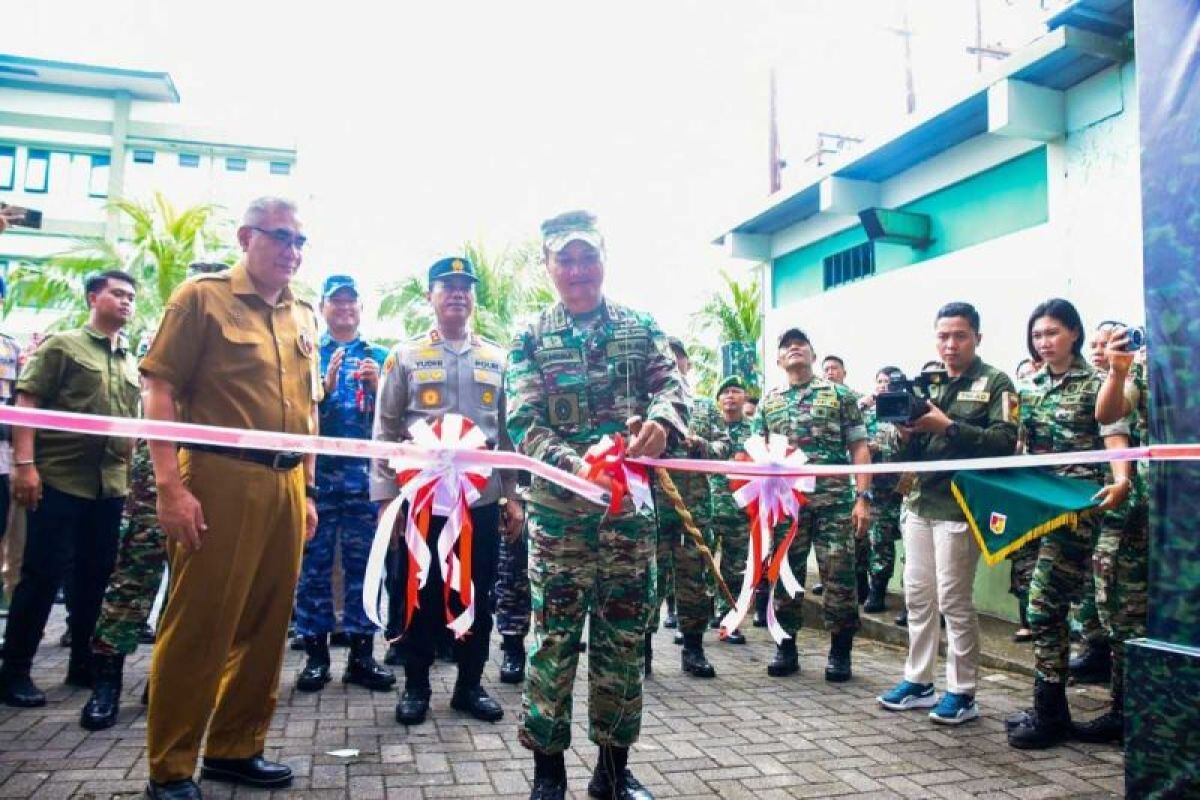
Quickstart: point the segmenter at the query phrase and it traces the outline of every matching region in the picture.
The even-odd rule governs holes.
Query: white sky
[[[296,179],[311,242],[304,268],[311,283],[332,271],[351,271],[371,286],[420,270],[467,238],[481,237],[493,246],[534,236],[543,217],[581,206],[598,212],[609,244],[607,292],[618,300],[654,311],[666,329],[680,334],[721,266],[732,266],[710,242],[766,196],[768,73],[776,67],[782,151],[794,182],[820,130],[863,136],[905,114],[902,41],[887,28],[901,24],[901,0],[804,0],[537,2],[386,3],[357,0],[307,5],[263,0],[214,0],[187,4],[154,0],[39,0],[7,4],[0,29],[0,52],[170,72],[184,103],[165,111],[187,122],[235,130],[241,139],[292,142],[300,148]],[[975,3],[970,0],[909,0],[918,112],[974,77]],[[1038,35],[1044,14],[1037,0],[983,0],[984,41],[1016,47]]]

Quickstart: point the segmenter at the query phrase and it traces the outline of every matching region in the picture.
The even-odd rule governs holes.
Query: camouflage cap
[[[328,276],[324,282],[322,292],[322,298],[328,299],[341,290],[350,290],[357,298],[359,294],[354,277],[347,275],[338,274]]]
[[[807,344],[811,346],[811,341],[805,332],[797,327],[789,327],[782,332],[779,337],[777,343],[777,347],[782,348],[789,342],[796,341],[802,344]]]
[[[597,217],[589,212],[581,210],[562,213],[543,222],[541,226],[544,248],[551,253],[558,253],[572,241],[581,241],[602,252],[604,251],[604,240],[597,227]]]
[[[716,390],[715,395],[718,399],[727,388],[735,388],[744,391],[746,390],[745,383],[739,375],[730,375],[721,381]]]

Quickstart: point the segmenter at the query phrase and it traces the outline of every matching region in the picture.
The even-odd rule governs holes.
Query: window
[[[16,153],[16,148],[12,146],[6,146],[0,145],[0,190],[13,190],[15,179]]]
[[[290,173],[291,164],[288,162],[272,161],[270,164],[270,174],[275,175],[289,175]]]
[[[180,153],[178,157],[179,166],[185,168],[195,168],[199,166],[200,160],[200,155],[195,153]]]
[[[875,270],[874,247],[871,241],[828,256],[823,260],[824,272],[824,289],[828,290],[874,274]]]
[[[154,150],[136,149],[133,152],[133,162],[141,164],[153,164],[155,160],[155,154]]]
[[[245,172],[247,169],[247,160],[244,158],[226,157],[226,170],[232,172]]]
[[[107,198],[111,159],[109,155],[94,154],[90,156],[90,168],[88,184],[88,196],[94,198]]]
[[[50,155],[49,151],[43,150],[29,149],[27,158],[24,188],[26,192],[43,193],[48,192]]]

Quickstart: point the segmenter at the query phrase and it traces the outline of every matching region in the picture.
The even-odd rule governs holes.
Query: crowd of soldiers
[[[580,653],[588,651],[589,737],[598,747],[590,797],[651,798],[627,763],[641,726],[643,680],[653,672],[652,635],[661,625],[677,629],[681,671],[699,680],[717,677],[703,642],[731,606],[713,584],[744,584],[749,530],[726,477],[675,469],[654,482],[650,508],[626,498],[608,510],[541,476],[495,471],[470,501],[470,535],[440,543],[452,515],[445,508],[401,509],[388,549],[389,628],[385,665],[376,662],[376,631],[363,606],[363,588],[373,539],[404,481],[388,461],[163,440],[144,441],[14,427],[12,435],[12,498],[28,514],[24,557],[5,632],[0,700],[18,708],[46,704],[30,672],[58,587],[69,587],[69,684],[92,688],[79,722],[90,731],[111,727],[119,715],[124,661],[144,637],[164,569],[169,576],[146,692],[150,798],[199,798],[194,772],[203,745],[202,777],[266,788],[288,786],[292,770],[263,756],[289,630],[306,656],[295,689],[317,693],[331,680],[331,644],[349,647],[342,681],[380,692],[396,685],[390,666],[404,666],[395,720],[411,727],[427,720],[432,698],[430,667],[440,655],[458,665],[450,707],[491,723],[505,714],[482,684],[494,619],[501,638],[501,682],[525,684],[518,738],[535,758],[532,798],[564,798],[575,679]],[[1072,304],[1056,298],[1033,310],[1026,330],[1031,369],[1014,381],[979,358],[980,314],[967,302],[948,303],[934,320],[935,366],[947,374],[909,423],[877,421],[874,399],[903,378],[897,367],[881,367],[869,396],[848,389],[843,359],[818,353],[804,330],[789,327],[776,341],[777,362],[788,382],[755,398],[741,376],[726,376],[710,399],[692,391],[688,350],[647,315],[605,295],[606,246],[593,214],[567,211],[542,223],[543,258],[558,299],[519,331],[507,350],[472,331],[477,271],[465,256],[444,257],[428,268],[428,298],[436,323],[429,332],[385,350],[360,336],[362,302],[353,276],[328,276],[317,309],[291,293],[306,241],[293,203],[264,197],[248,207],[237,235],[244,257],[233,267],[200,264],[172,296],[155,333],[135,353],[122,335],[136,303],[137,281],[117,270],[88,279],[88,325],[47,338],[17,374],[16,358],[0,360],[0,388],[20,406],[273,432],[405,442],[415,425],[459,414],[480,430],[490,447],[517,452],[615,491],[611,475],[591,468],[584,455],[605,436],[625,436],[627,457],[734,458],[752,436],[782,437],[815,464],[852,465],[1115,448],[1146,439],[1146,381],[1121,326],[1103,324],[1092,340],[1093,365],[1083,359],[1084,326]],[[877,701],[893,712],[927,708],[932,722],[954,726],[975,719],[979,629],[971,590],[980,550],[950,489],[951,471],[818,479],[794,523],[782,521],[773,536],[805,578],[814,551],[829,643],[823,678],[849,682],[860,611],[882,612],[903,540],[904,612],[911,642],[902,680]],[[1100,514],[1032,541],[1013,556],[1013,589],[1037,665],[1033,707],[1007,721],[1009,743],[1018,748],[1046,748],[1070,738],[1118,742],[1122,734],[1123,643],[1145,630],[1147,502],[1144,464],[1057,468],[1056,472],[1095,482]],[[1102,635],[1111,651],[1112,708],[1097,720],[1073,724],[1067,704],[1069,608],[1080,600],[1090,642],[1081,669],[1093,668]],[[775,679],[799,673],[803,596],[758,586],[753,625],[765,626],[771,608],[784,634],[766,670]],[[938,697],[933,676],[942,625],[947,637],[946,690]],[[438,561],[451,556],[472,585],[448,584]],[[744,646],[745,633],[733,628],[720,641]],[[717,581],[704,550],[720,552]]]

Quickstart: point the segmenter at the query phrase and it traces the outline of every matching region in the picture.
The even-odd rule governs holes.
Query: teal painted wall
[[[1047,165],[1045,147],[1039,148],[904,205],[901,210],[930,215],[934,242],[923,251],[902,245],[876,243],[876,273],[880,274],[939,257],[1011,233],[1048,221]],[[777,307],[823,292],[823,258],[867,241],[860,224],[774,259],[772,276],[772,306]]]

